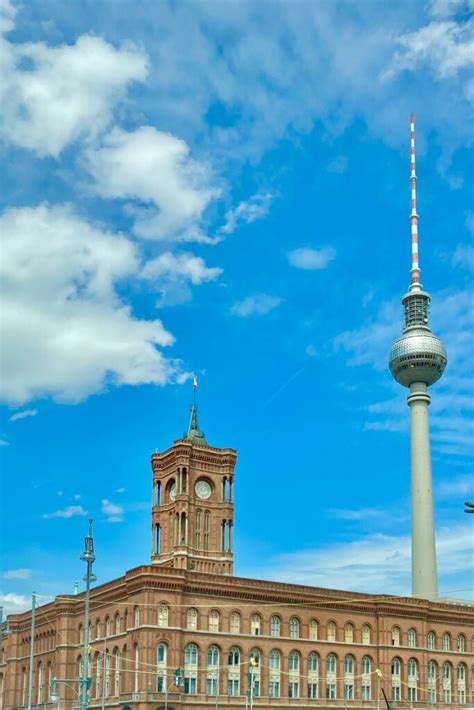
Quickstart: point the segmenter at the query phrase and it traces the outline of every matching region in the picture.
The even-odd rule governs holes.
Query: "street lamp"
[[[64,685],[72,690],[77,697],[79,696],[79,692],[69,683],[65,680],[62,679],[52,678],[48,702],[53,704],[57,704],[59,710],[60,700],[59,693],[57,688],[58,684]]]
[[[90,600],[90,586],[92,582],[96,581],[96,577],[92,571],[92,566],[95,559],[92,529],[93,520],[90,519],[88,534],[85,538],[85,547],[84,552],[79,559],[86,562],[86,573],[83,578],[86,583],[85,608],[84,633],[82,676],[80,679],[80,706],[81,710],[87,710],[89,701],[89,688],[93,680],[89,675],[89,622]]]

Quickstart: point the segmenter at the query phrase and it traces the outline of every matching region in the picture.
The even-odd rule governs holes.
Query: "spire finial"
[[[184,435],[185,438],[190,439],[195,442],[207,446],[204,433],[200,431],[197,413],[196,398],[197,382],[197,378],[195,374],[193,374],[193,403],[191,407],[191,412],[188,430]]]
[[[416,193],[416,183],[417,179],[416,174],[415,136],[415,116],[413,112],[410,115],[410,174],[411,196],[411,213],[410,217],[411,227],[411,249],[412,253],[411,274],[411,281],[410,290],[421,290],[418,244],[418,221]]]

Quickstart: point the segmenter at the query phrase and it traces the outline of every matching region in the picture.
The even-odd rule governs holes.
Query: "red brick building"
[[[254,708],[384,707],[382,690],[400,707],[446,707],[474,705],[474,609],[473,605],[356,593],[233,577],[233,497],[235,450],[210,447],[205,440],[193,409],[189,431],[166,451],[152,455],[153,488],[151,564],[130,570],[122,577],[94,588],[91,593],[89,636],[91,676],[90,707],[129,710],[160,710],[164,708],[243,708],[251,702]],[[85,595],[64,595],[37,609],[33,669],[33,706],[47,706],[52,678],[58,678],[59,708],[76,707],[84,638]],[[10,635],[3,639],[0,674],[3,710],[27,707],[32,612],[9,616]],[[179,668],[179,686],[174,681]]]

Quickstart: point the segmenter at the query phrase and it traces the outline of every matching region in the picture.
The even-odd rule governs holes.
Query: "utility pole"
[[[88,534],[85,538],[85,549],[80,559],[86,562],[86,573],[83,578],[86,583],[85,606],[84,635],[83,653],[82,676],[80,680],[80,710],[87,710],[89,702],[89,690],[91,679],[89,676],[89,619],[90,597],[90,586],[92,582],[96,581],[96,578],[92,571],[92,565],[95,560],[92,530],[93,520],[89,520],[89,527]]]
[[[32,705],[33,687],[33,676],[34,654],[35,632],[35,618],[36,598],[36,594],[34,591],[32,594],[32,604],[31,627],[30,652],[29,665],[28,697],[28,710],[31,710]]]

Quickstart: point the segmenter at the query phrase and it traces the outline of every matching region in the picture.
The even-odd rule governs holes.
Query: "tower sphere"
[[[402,385],[408,387],[412,384],[419,382],[424,383],[428,386],[436,382],[442,375],[447,363],[447,356],[445,347],[441,340],[437,337],[426,327],[413,327],[405,330],[392,347],[389,358],[389,367],[394,378]]]

